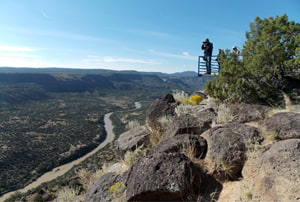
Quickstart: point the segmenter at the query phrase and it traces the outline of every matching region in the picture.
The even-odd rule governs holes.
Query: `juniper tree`
[[[222,68],[219,74],[211,81],[206,83],[206,89],[209,95],[223,101],[233,102],[264,103],[272,105],[279,103],[282,98],[282,91],[285,91],[291,80],[300,80],[299,72],[300,64],[300,46],[300,24],[293,21],[289,21],[287,15],[272,17],[263,19],[256,17],[255,21],[250,24],[250,31],[246,32],[246,41],[243,46],[240,59],[232,52],[225,50],[219,59]]]

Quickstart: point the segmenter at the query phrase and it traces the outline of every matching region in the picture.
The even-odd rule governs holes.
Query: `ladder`
[[[219,64],[217,60],[217,56],[199,56],[198,59],[198,76],[213,76],[218,74],[219,72]],[[207,71],[208,68],[209,70],[209,66],[211,70],[210,75]],[[203,59],[207,58],[206,59],[206,60]]]

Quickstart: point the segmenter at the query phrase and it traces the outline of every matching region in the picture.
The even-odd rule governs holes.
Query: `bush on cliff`
[[[283,99],[282,91],[288,93],[291,83],[300,83],[300,77],[299,71],[300,65],[300,49],[299,45],[300,41],[300,24],[293,21],[289,21],[287,15],[272,17],[264,19],[257,17],[253,23],[250,23],[250,31],[246,33],[246,41],[243,46],[241,57],[237,56],[228,50],[222,51],[220,58],[221,70],[214,80],[207,82],[206,89],[209,95],[224,102],[237,102],[262,103],[272,105],[278,105]]]

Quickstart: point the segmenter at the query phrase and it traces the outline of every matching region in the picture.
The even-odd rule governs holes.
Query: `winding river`
[[[87,158],[94,154],[109,143],[112,142],[115,136],[113,132],[113,126],[110,117],[113,112],[111,112],[104,115],[104,126],[107,134],[106,138],[102,143],[98,145],[98,147],[93,150],[85,155],[73,161],[55,168],[53,170],[46,173],[41,176],[35,181],[28,185],[22,189],[21,189],[7,193],[0,197],[0,202],[2,202],[8,198],[13,194],[17,192],[26,192],[33,188],[34,188],[42,184],[42,183],[50,181],[64,174],[72,168],[73,166],[78,164]],[[137,106],[138,104],[135,103],[136,108]]]
[[[110,117],[113,112],[111,112],[104,115],[104,125],[107,135],[105,140],[96,148],[90,152],[83,156],[73,161],[55,168],[48,172],[44,174],[35,181],[28,185],[22,189],[21,189],[7,193],[0,197],[0,202],[2,202],[8,198],[13,194],[17,192],[26,192],[33,188],[35,188],[42,184],[42,183],[50,181],[64,174],[68,171],[75,165],[79,164],[87,158],[94,154],[105,146],[109,143],[113,141],[115,135],[113,132],[113,126]],[[142,106],[140,102],[135,102],[135,108],[138,109]]]

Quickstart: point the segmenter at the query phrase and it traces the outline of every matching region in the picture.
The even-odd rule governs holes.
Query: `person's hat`
[[[236,49],[238,47],[234,46],[233,45],[232,49]]]

